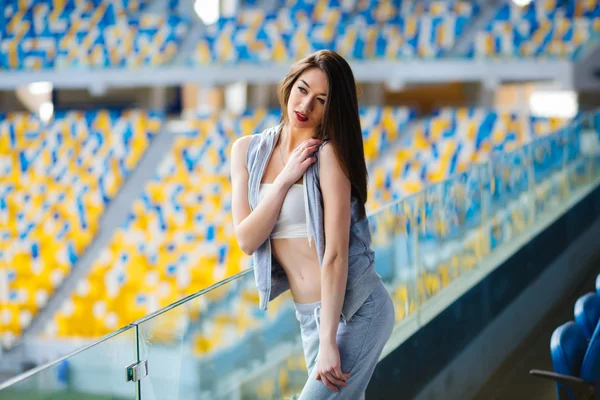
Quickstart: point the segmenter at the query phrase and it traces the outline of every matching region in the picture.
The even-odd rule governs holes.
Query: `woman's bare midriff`
[[[305,236],[305,238],[271,239],[271,246],[274,255],[285,271],[289,281],[291,292],[295,302],[304,304],[320,301],[321,297],[321,273],[314,238],[310,248],[308,240]]]

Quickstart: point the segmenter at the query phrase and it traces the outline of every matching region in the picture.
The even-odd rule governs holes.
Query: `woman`
[[[282,83],[279,92],[282,114],[280,124],[261,133],[237,139],[232,148],[231,169],[233,191],[232,210],[236,238],[242,250],[253,257],[256,282],[259,292],[261,310],[266,309],[268,302],[290,288],[300,326],[309,377],[299,399],[362,398],[384,346],[391,334],[394,321],[393,304],[380,278],[374,269],[374,254],[370,247],[371,239],[365,208],[367,197],[367,172],[364,156],[355,81],[348,63],[334,51],[317,51],[294,64]]]

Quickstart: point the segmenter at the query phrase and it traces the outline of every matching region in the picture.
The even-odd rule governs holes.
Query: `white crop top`
[[[281,208],[281,210],[273,230],[270,236],[272,239],[295,238],[301,238],[308,237],[307,229],[303,188],[303,184],[294,184],[288,191]],[[259,202],[262,201],[268,192],[272,188],[272,184],[261,184],[259,191]]]

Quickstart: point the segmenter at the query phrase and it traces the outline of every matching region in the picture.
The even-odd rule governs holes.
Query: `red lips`
[[[301,122],[306,122],[308,119],[308,117],[303,114],[296,111],[295,112],[296,118]]]

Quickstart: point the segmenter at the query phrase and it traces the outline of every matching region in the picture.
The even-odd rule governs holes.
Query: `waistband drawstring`
[[[320,314],[321,304],[318,304],[315,308],[313,312],[313,314],[316,324],[318,332],[320,329]],[[341,319],[346,326],[347,324],[347,320],[344,314],[342,312],[341,317]]]

